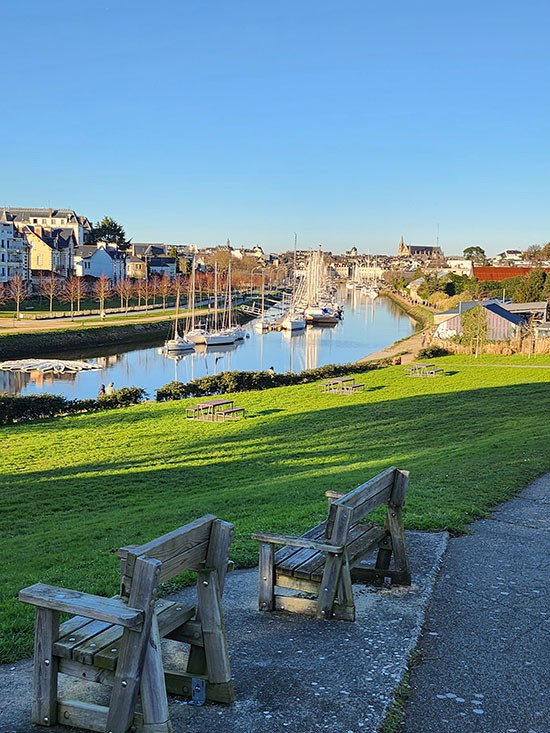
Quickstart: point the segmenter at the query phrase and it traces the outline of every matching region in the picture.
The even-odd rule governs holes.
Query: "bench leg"
[[[259,550],[259,610],[266,611],[274,611],[274,586],[275,582],[274,571],[274,546],[269,543],[260,543]]]
[[[59,612],[48,609],[37,607],[36,609],[33,683],[32,722],[37,725],[50,726],[57,724],[57,694],[59,661],[53,654],[53,645],[59,635]]]
[[[318,613],[321,618],[328,620],[333,617],[333,608],[337,590],[340,580],[341,571],[344,558],[343,554],[337,555],[328,553],[326,559],[319,595],[318,604]]]
[[[380,575],[377,575],[373,584],[379,586],[383,585],[384,581],[384,571],[389,569],[392,555],[392,543],[391,536],[388,535],[381,540],[379,546],[375,567],[375,573],[380,570]]]
[[[202,627],[208,682],[218,686],[218,689],[224,689],[232,703],[234,696],[224,622],[222,611],[217,571],[209,569],[199,572],[197,585],[198,601],[198,610]]]
[[[388,508],[386,523],[391,535],[394,555],[394,562],[396,569],[400,574],[400,578],[399,582],[404,585],[410,585],[411,579],[410,570],[404,536],[404,531],[401,506],[390,506]]]
[[[151,623],[155,613],[153,600],[160,574],[160,562],[156,562],[140,557],[136,562],[135,571],[128,603],[129,607],[144,609],[143,629],[139,631],[124,629],[120,655],[118,660],[105,730],[114,733],[125,733],[132,723],[151,632]]]
[[[345,610],[345,620],[355,620],[355,605],[354,601],[351,576],[349,562],[348,564],[347,557],[343,564],[338,589],[338,601]]]
[[[151,621],[151,631],[140,688],[144,722],[143,733],[173,733],[169,715],[161,648],[161,642],[156,614]]]

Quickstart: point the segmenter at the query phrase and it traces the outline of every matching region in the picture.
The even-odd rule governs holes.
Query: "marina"
[[[296,332],[289,330],[258,332],[255,327],[256,321],[252,320],[245,327],[245,338],[233,344],[210,346],[196,343],[194,351],[187,353],[166,353],[163,347],[165,339],[159,338],[149,344],[121,344],[112,348],[42,355],[63,360],[76,360],[85,361],[100,369],[74,372],[46,372],[37,370],[28,372],[0,371],[0,391],[21,395],[48,393],[59,394],[71,399],[82,399],[96,397],[100,385],[113,381],[116,388],[135,386],[143,387],[153,400],[157,389],[172,381],[187,381],[224,371],[267,370],[271,367],[277,372],[296,372],[332,363],[346,363],[356,361],[414,333],[414,321],[390,300],[382,296],[375,299],[367,298],[358,291],[340,287],[336,295],[337,299],[344,307],[343,318],[334,325],[311,326]],[[277,313],[265,309],[265,319]]]

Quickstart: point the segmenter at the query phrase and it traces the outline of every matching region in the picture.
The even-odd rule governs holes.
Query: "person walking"
[[[110,381],[105,390],[105,394],[108,395],[112,395],[114,392],[114,382]]]
[[[98,391],[98,397],[101,397],[105,395],[106,393],[106,389],[104,384],[101,384]]]

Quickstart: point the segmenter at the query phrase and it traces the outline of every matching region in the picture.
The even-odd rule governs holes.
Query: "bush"
[[[438,346],[429,346],[422,349],[420,349],[417,355],[417,358],[422,359],[429,359],[439,357],[446,356],[452,353],[445,348]]]
[[[383,366],[385,362],[372,362],[368,363],[357,363],[337,365],[329,365],[296,373],[288,372],[272,374],[266,371],[246,371],[240,372],[236,371],[224,372],[218,375],[200,378],[187,383],[171,382],[157,390],[156,395],[157,401],[179,400],[191,397],[200,397],[257,390],[311,382],[333,377],[363,372]]]
[[[120,388],[111,395],[107,395],[97,399],[69,400],[59,395],[44,394],[23,396],[4,393],[0,393],[0,424],[11,424],[25,420],[53,417],[62,415],[94,411],[100,409],[110,409],[127,406],[141,402],[146,395],[145,390],[139,387]]]

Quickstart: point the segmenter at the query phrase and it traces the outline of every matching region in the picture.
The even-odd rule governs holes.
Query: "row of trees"
[[[131,304],[146,308],[162,303],[162,307],[166,308],[168,300],[179,292],[183,296],[189,291],[190,271],[185,275],[179,273],[173,281],[167,275],[160,277],[156,275],[146,279],[135,279],[123,278],[114,283],[104,275],[95,280],[72,276],[64,280],[53,274],[39,278],[37,293],[33,292],[30,283],[19,276],[14,277],[10,282],[0,285],[0,305],[13,301],[15,308],[15,315],[18,319],[23,303],[38,295],[40,302],[44,297],[47,301],[49,313],[53,314],[55,304],[68,304],[72,317],[76,311],[97,307],[98,302],[100,312],[104,312],[107,302],[112,306],[115,299],[118,307],[128,310]],[[281,268],[264,268],[257,265],[257,261],[254,257],[252,263],[240,264],[232,274],[232,289],[245,291],[253,287],[258,287],[263,270],[267,285],[275,285],[284,274]],[[195,293],[198,301],[211,296],[215,289],[215,280],[214,263],[218,268],[217,283],[218,293],[222,294],[227,287],[228,271],[228,259],[221,254],[218,262],[213,260],[206,271],[197,270],[195,274]],[[93,298],[97,303],[85,302]]]

